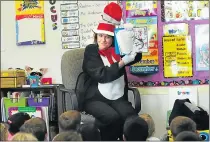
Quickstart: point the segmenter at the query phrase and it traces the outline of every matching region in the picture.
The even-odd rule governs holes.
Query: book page
[[[41,20],[43,19],[33,18],[24,18],[26,19],[18,20],[18,42],[23,42],[36,40],[38,41],[42,41],[41,36]]]

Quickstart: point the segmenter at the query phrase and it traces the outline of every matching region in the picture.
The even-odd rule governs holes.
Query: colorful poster
[[[151,1],[126,1],[126,18],[133,17],[151,16],[156,16],[157,14],[157,1],[155,0]]]
[[[163,34],[164,36],[177,35],[188,35],[189,31],[188,28],[188,24],[184,23],[173,23],[171,24],[165,24],[163,27]]]
[[[164,1],[163,5],[164,11],[164,16],[163,16],[166,22],[173,21],[191,20],[206,19],[210,18],[209,17],[209,1]]]
[[[41,44],[45,44],[45,35],[44,30],[45,32],[44,25],[44,1],[38,0],[22,0],[18,1],[15,1],[16,15],[16,41],[17,45],[28,45]]]
[[[152,17],[147,17],[131,18],[127,18],[126,21],[128,23],[134,24],[134,25],[136,28],[141,27],[147,27],[147,32],[148,32],[147,36],[148,42],[148,52],[146,53],[142,53],[142,59],[139,63],[133,64],[135,65],[130,66],[130,72],[131,74],[140,75],[147,75],[157,73],[159,70],[158,51],[157,31],[157,16],[150,16]]]
[[[164,77],[189,77],[193,76],[192,61],[192,49],[190,36],[179,36],[175,37],[163,37],[163,51],[164,69]]]
[[[9,111],[9,116],[13,115],[14,114],[19,112],[23,112],[29,114],[31,118],[38,117],[42,118],[42,111],[41,107],[11,107],[7,110]]]
[[[208,71],[209,69],[209,24],[199,24],[201,25],[196,25],[195,28],[195,40],[196,56],[196,70],[199,71]]]

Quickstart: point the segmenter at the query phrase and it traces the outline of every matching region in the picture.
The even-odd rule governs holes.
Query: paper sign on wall
[[[17,45],[26,45],[43,44],[45,43],[44,22],[44,1],[37,0],[29,1],[22,0],[18,1],[15,1],[16,15],[16,41]]]
[[[150,1],[126,1],[126,15],[127,19],[129,17],[135,17],[150,16],[156,16],[157,14],[157,0],[154,0]]]
[[[198,104],[198,100],[197,96],[198,98],[197,94],[198,96],[197,91],[198,91],[196,87],[190,88],[177,88],[173,87],[175,88],[169,88],[169,99],[168,97],[169,101],[168,99],[169,103],[169,110],[173,110],[172,109],[174,105],[175,100],[178,99],[187,99],[187,98],[193,103],[197,106]]]
[[[189,31],[188,28],[188,24],[184,23],[174,23],[172,24],[165,24],[163,28],[163,32],[164,36],[175,35],[188,35]]]
[[[188,77],[193,76],[192,59],[192,49],[190,36],[179,36],[175,37],[163,37],[163,49],[164,67],[164,77]]]
[[[167,1],[165,0],[164,3],[164,15],[165,21],[175,21],[190,20],[207,19],[209,18],[209,1]]]
[[[196,54],[196,70],[199,71],[208,71],[209,69],[209,24],[203,24],[199,25],[196,25],[195,28],[195,38]]]

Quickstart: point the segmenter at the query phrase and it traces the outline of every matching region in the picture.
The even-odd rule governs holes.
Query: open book
[[[118,54],[123,55],[128,54],[132,51],[141,52],[148,52],[148,31],[146,26],[142,26],[144,27],[133,28],[128,30],[129,29],[121,28],[116,28],[114,33],[115,35],[115,50],[116,54]]]

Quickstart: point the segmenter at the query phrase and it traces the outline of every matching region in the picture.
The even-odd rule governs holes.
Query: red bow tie
[[[115,51],[114,47],[111,47],[105,50],[99,50],[99,54],[103,56],[107,57],[108,60],[110,64],[113,64],[114,62],[112,59],[112,57],[117,61],[119,62],[121,58],[119,54],[118,56],[115,52]]]

